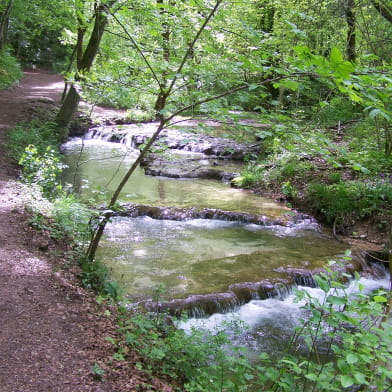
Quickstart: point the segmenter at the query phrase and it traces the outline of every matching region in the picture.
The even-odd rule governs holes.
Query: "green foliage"
[[[363,107],[357,104],[352,102],[345,97],[341,96],[337,96],[328,101],[321,102],[321,108],[319,111],[318,117],[322,126],[327,128],[328,127],[338,127],[339,123],[343,124],[351,120],[360,119],[363,115]]]
[[[223,390],[229,391],[244,390],[245,386],[249,384],[251,370],[251,366],[240,350],[234,348],[229,352],[225,351],[222,347],[228,343],[228,339],[224,331],[218,331],[209,335],[194,329],[191,334],[175,328],[167,316],[162,314],[158,320],[154,316],[138,314],[124,320],[120,330],[124,337],[124,344],[143,355],[144,362],[139,364],[139,368],[154,374],[165,374],[177,383],[183,384],[186,391],[193,392],[201,392],[205,391],[216,392]]]
[[[78,200],[74,195],[62,193],[53,203],[53,218],[55,221],[58,228],[58,238],[64,238],[64,236],[69,238],[78,246],[82,246],[90,239],[91,231],[89,222],[93,211],[83,203]]]
[[[37,154],[44,154],[49,146],[54,150],[61,140],[61,132],[58,127],[54,122],[47,121],[43,121],[39,119],[34,119],[27,123],[21,123],[10,129],[7,133],[7,146],[8,154],[17,162],[20,160],[27,147],[31,145],[35,146]]]
[[[314,210],[322,214],[326,221],[331,223],[336,219],[338,222],[349,223],[353,220],[366,218],[380,211],[388,212],[392,204],[392,185],[388,183],[378,182],[367,182],[347,181],[343,183],[330,184],[332,185],[315,183],[310,185],[307,192],[307,197]]]
[[[64,192],[59,181],[59,175],[64,166],[61,162],[61,157],[58,151],[54,150],[52,145],[57,139],[56,130],[51,122],[43,125],[39,128],[35,122],[27,124],[21,124],[11,130],[9,145],[12,154],[16,159],[20,153],[19,163],[22,167],[22,178],[30,186],[24,192],[25,196],[31,194],[31,200],[35,202],[26,201],[33,214],[30,223],[34,229],[48,232],[50,236],[58,241],[69,241],[75,250],[75,257],[80,258],[81,276],[81,281],[87,287],[116,300],[121,297],[121,290],[118,284],[109,280],[107,269],[99,261],[92,263],[79,255],[91,235],[90,219],[93,214],[92,209],[80,202],[76,196]],[[37,145],[24,146],[31,141],[37,142]]]
[[[298,300],[305,301],[305,307],[309,314],[309,318],[302,321],[291,343],[293,347],[304,344],[308,349],[306,356],[288,356],[273,363],[265,354],[262,358],[262,365],[258,374],[258,383],[269,387],[261,389],[268,391],[306,391],[310,390],[325,391],[359,390],[368,391],[383,391],[388,389],[392,380],[392,371],[389,365],[392,358],[391,344],[392,332],[390,324],[384,316],[390,310],[384,306],[391,294],[381,290],[380,295],[364,294],[359,284],[359,294],[353,294],[347,291],[344,285],[337,281],[338,274],[327,267],[328,274],[320,274],[317,278],[317,282],[325,294],[321,300],[313,298],[304,290],[297,293]],[[327,348],[327,356],[323,355],[319,351],[320,344]]]
[[[54,3],[49,1],[37,0],[28,3],[23,1],[13,1],[8,30],[8,40],[21,62],[28,65],[35,64],[50,66],[63,69],[63,65],[72,50],[66,44],[62,38],[64,29],[72,29],[74,24],[73,16],[73,4],[65,0],[59,0]]]
[[[42,191],[43,195],[51,199],[55,198],[62,188],[59,182],[59,176],[64,166],[61,162],[58,153],[49,146],[43,154],[40,154],[34,145],[29,145],[25,150],[18,163],[22,166],[22,180],[32,185],[39,186]]]
[[[19,80],[21,79],[22,75],[22,71],[15,57],[10,54],[5,48],[4,50],[0,51],[0,90],[5,89],[15,84]]]
[[[91,370],[92,373],[96,378],[101,379],[106,373],[104,369],[96,362],[95,362]]]
[[[80,278],[83,285],[88,288],[93,290],[98,293],[106,293],[105,285],[109,279],[108,271],[106,267],[102,263],[98,261],[91,262],[84,257],[79,258],[79,266],[81,267],[81,271]]]

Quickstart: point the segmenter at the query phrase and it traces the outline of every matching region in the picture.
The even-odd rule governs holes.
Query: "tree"
[[[392,6],[386,4],[386,2],[378,0],[370,0],[375,9],[379,12],[379,14],[389,22],[392,23]]]
[[[8,39],[8,34],[9,24],[10,14],[12,9],[13,3],[14,0],[9,0],[8,3],[7,3],[0,8],[0,50],[1,50],[7,45]]]
[[[80,81],[85,74],[89,72],[92,66],[99,49],[102,38],[106,27],[108,23],[108,13],[111,7],[115,4],[116,0],[107,1],[94,2],[94,8],[92,17],[93,25],[87,45],[83,48],[84,42],[84,36],[87,28],[84,20],[83,13],[85,6],[85,1],[78,2],[79,7],[76,11],[78,21],[76,50],[77,56],[75,78],[75,82]],[[77,109],[80,101],[80,96],[75,83],[72,83],[57,116],[57,122],[62,128],[68,125]]]
[[[345,13],[347,25],[348,26],[347,33],[346,56],[349,61],[355,62],[356,58],[356,29],[355,25],[356,21],[354,9],[355,7],[355,0],[345,0]]]

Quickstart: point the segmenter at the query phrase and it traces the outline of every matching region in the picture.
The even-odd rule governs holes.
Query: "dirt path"
[[[115,387],[114,382],[96,380],[90,371],[95,361],[107,358],[111,346],[103,338],[114,333],[110,321],[87,294],[70,281],[65,272],[55,272],[53,263],[47,252],[40,251],[42,242],[28,226],[27,217],[20,203],[20,195],[11,180],[15,178],[18,170],[6,160],[4,144],[6,129],[25,117],[28,110],[41,102],[59,102],[63,84],[61,77],[49,73],[33,71],[26,73],[19,86],[6,91],[0,91],[0,351],[0,392],[38,392],[119,391],[124,389]]]

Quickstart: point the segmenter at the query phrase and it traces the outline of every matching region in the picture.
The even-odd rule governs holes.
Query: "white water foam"
[[[300,318],[306,316],[302,308],[306,302],[303,301],[297,302],[295,292],[283,299],[273,298],[262,300],[253,300],[233,312],[222,314],[215,314],[207,318],[192,318],[186,321],[179,323],[178,327],[189,332],[193,329],[197,329],[212,332],[219,330],[228,330],[225,326],[240,322],[246,329],[245,333],[256,333],[259,335],[264,335],[263,326],[270,328],[275,326],[277,329],[292,330],[297,324]],[[359,287],[363,287],[362,293],[369,293],[379,288],[388,289],[390,284],[390,280],[388,276],[382,279],[374,279],[361,277],[358,281],[352,281],[345,290],[350,295],[354,295],[360,291]],[[306,291],[311,297],[322,301],[326,294],[319,288],[314,288],[298,286],[298,289]]]

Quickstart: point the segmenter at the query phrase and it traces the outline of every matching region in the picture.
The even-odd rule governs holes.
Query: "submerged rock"
[[[279,218],[273,218],[262,215],[252,214],[244,212],[228,211],[210,208],[182,207],[164,207],[130,203],[123,203],[121,210],[112,213],[112,216],[120,216],[133,217],[147,216],[154,219],[183,221],[193,219],[209,219],[220,220],[250,224],[254,224],[262,226],[289,226],[304,218],[300,215],[285,215]]]
[[[234,293],[229,292],[227,293],[217,293],[202,295],[193,295],[184,299],[176,299],[169,301],[148,301],[144,303],[144,306],[147,311],[154,312],[165,312],[178,317],[182,315],[180,314],[186,313],[191,317],[202,317],[207,315],[211,315],[215,313],[224,313],[229,311],[240,305],[238,299]]]
[[[238,176],[240,171],[238,164],[235,166],[228,160],[216,158],[212,159],[206,159],[203,155],[196,158],[193,155],[189,156],[183,154],[181,155],[170,155],[148,154],[141,162],[141,166],[145,169],[145,174],[155,176],[161,176],[171,178],[190,178],[211,179],[229,182],[234,178]],[[238,171],[231,171],[228,169],[238,169]]]
[[[257,156],[261,151],[261,143],[240,143],[232,139],[229,139],[204,135],[195,133],[186,133],[175,130],[167,130],[162,132],[158,138],[156,143],[167,148],[205,154],[205,155],[217,157],[223,157],[235,160],[243,160],[247,156],[256,154]],[[146,135],[133,135],[132,140],[135,147],[139,147],[147,142],[150,137]]]

